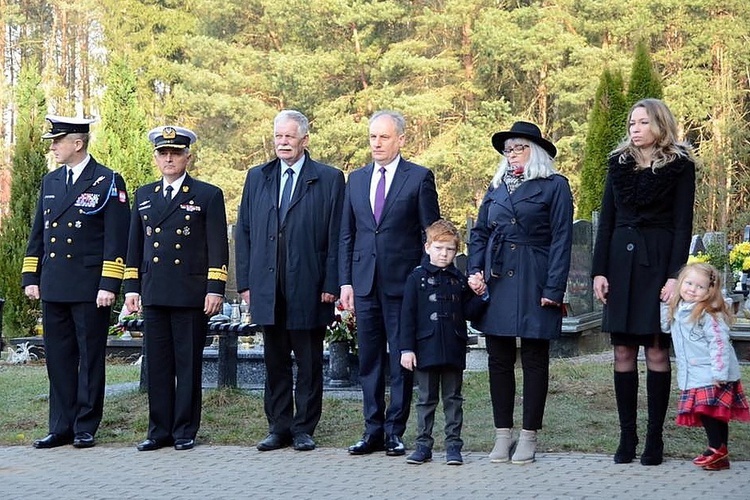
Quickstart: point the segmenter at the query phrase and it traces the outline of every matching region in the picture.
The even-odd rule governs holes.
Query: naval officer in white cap
[[[164,177],[137,190],[131,219],[125,277],[126,305],[130,311],[143,310],[145,329],[145,359],[148,371],[149,425],[147,438],[136,447],[140,451],[151,451],[166,446],[173,446],[177,450],[188,450],[194,447],[201,416],[202,355],[207,333],[207,319],[221,310],[227,275],[228,247],[226,215],[223,194],[219,188],[193,178],[186,172],[192,157],[190,148],[197,136],[188,129],[175,126],[163,126],[151,130],[147,136],[154,146],[155,163]]]

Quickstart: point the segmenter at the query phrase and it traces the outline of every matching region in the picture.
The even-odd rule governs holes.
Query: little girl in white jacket
[[[729,420],[750,421],[750,412],[740,379],[739,363],[729,337],[729,323],[733,319],[721,292],[721,285],[718,271],[713,266],[703,263],[690,263],[683,268],[678,278],[677,288],[678,292],[669,303],[663,306],[662,329],[671,333],[677,366],[677,382],[681,392],[676,423],[683,426],[704,426],[708,440],[708,449],[693,460],[694,464],[708,470],[721,470],[730,468],[727,448]]]

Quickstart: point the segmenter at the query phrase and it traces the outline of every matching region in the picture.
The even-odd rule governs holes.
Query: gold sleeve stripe
[[[22,273],[36,273],[38,265],[39,259],[38,257],[25,257],[23,261]]]
[[[119,257],[116,261],[103,261],[102,274],[103,277],[117,279],[123,279],[124,269],[125,271],[125,265]]]
[[[139,279],[139,269],[134,267],[129,267],[131,268],[125,268],[124,273],[124,279],[126,280],[131,279],[135,279],[135,280]]]
[[[216,280],[224,282],[228,281],[227,280],[227,273],[226,266],[222,266],[224,267],[220,269],[218,268],[209,268],[208,273],[208,280]]]

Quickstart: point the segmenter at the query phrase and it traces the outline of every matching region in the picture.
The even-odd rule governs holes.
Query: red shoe
[[[712,464],[728,457],[728,452],[726,444],[723,444],[719,449],[715,449],[710,447],[706,450],[712,453],[708,455],[702,454],[698,456],[693,459],[693,463],[697,466],[703,467]]]
[[[705,470],[710,471],[716,471],[725,470],[730,468],[730,463],[728,458],[723,458],[710,464],[701,467]]]

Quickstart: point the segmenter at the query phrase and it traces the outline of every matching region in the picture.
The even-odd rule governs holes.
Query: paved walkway
[[[688,461],[668,460],[660,466],[645,467],[638,464],[614,465],[611,456],[578,454],[539,454],[535,463],[524,466],[491,463],[484,453],[464,453],[464,466],[446,466],[440,453],[434,461],[420,466],[407,465],[403,457],[394,458],[379,454],[351,458],[343,449],[320,449],[310,452],[296,452],[290,449],[261,453],[253,447],[221,446],[198,446],[191,451],[177,452],[170,448],[140,453],[133,448],[99,444],[95,448],[80,450],[67,446],[50,450],[35,450],[30,447],[0,447],[0,496],[3,500],[52,499],[66,500],[91,499],[324,499],[329,500],[363,498],[390,499],[480,499],[484,498],[593,499],[738,499],[750,499],[750,462],[733,462],[731,471],[709,472],[698,469]]]

